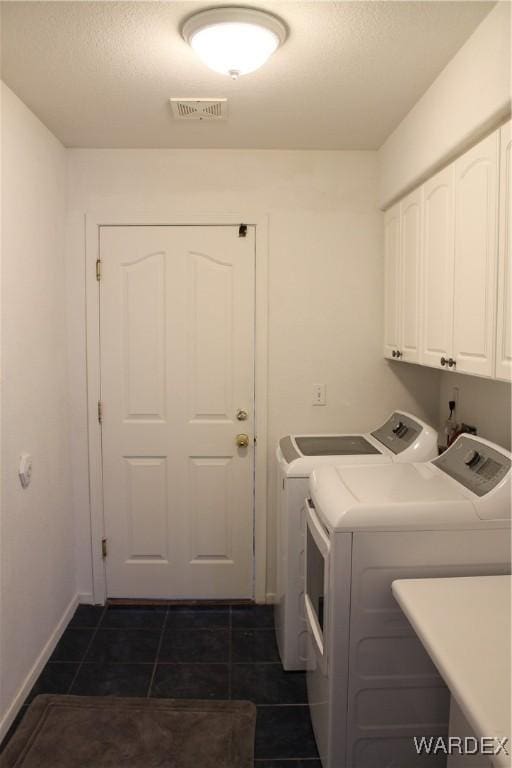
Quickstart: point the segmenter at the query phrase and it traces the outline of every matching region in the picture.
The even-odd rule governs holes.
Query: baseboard
[[[92,605],[94,604],[94,600],[93,595],[92,593],[78,593],[77,598],[79,604],[83,604]]]
[[[43,648],[7,710],[0,722],[0,744],[8,731],[12,723],[15,719],[31,689],[39,676],[54,650],[61,636],[73,615],[79,601],[79,596],[75,595],[68,605],[46,644]]]
[[[275,604],[276,602],[276,594],[272,592],[268,592],[266,595],[266,604]]]

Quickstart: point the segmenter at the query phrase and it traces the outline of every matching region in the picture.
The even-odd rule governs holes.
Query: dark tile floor
[[[110,696],[135,696],[212,699],[243,699],[253,701],[257,706],[255,768],[321,768],[310,722],[304,673],[285,673],[280,663],[274,635],[272,606],[173,606],[167,607],[79,606],[26,702],[10,732],[11,736],[33,697],[40,693]]]

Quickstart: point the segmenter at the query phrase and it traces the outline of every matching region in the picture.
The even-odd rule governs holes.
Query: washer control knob
[[[468,467],[472,468],[477,464],[480,459],[480,455],[477,450],[471,449],[464,455],[464,462]]]

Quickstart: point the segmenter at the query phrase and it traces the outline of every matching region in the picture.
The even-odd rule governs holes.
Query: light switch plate
[[[312,404],[315,406],[322,406],[326,405],[326,384],[314,384],[312,394]]]
[[[32,468],[32,456],[24,452],[20,457],[19,470],[19,476],[21,484],[23,488],[27,488],[31,482]]]

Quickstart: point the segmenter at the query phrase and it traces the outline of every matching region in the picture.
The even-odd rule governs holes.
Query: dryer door
[[[306,618],[313,651],[321,667],[325,672],[327,665],[327,657],[325,645],[326,625],[328,610],[329,563],[331,546],[328,533],[318,518],[311,499],[306,499],[306,569],[305,600]]]

